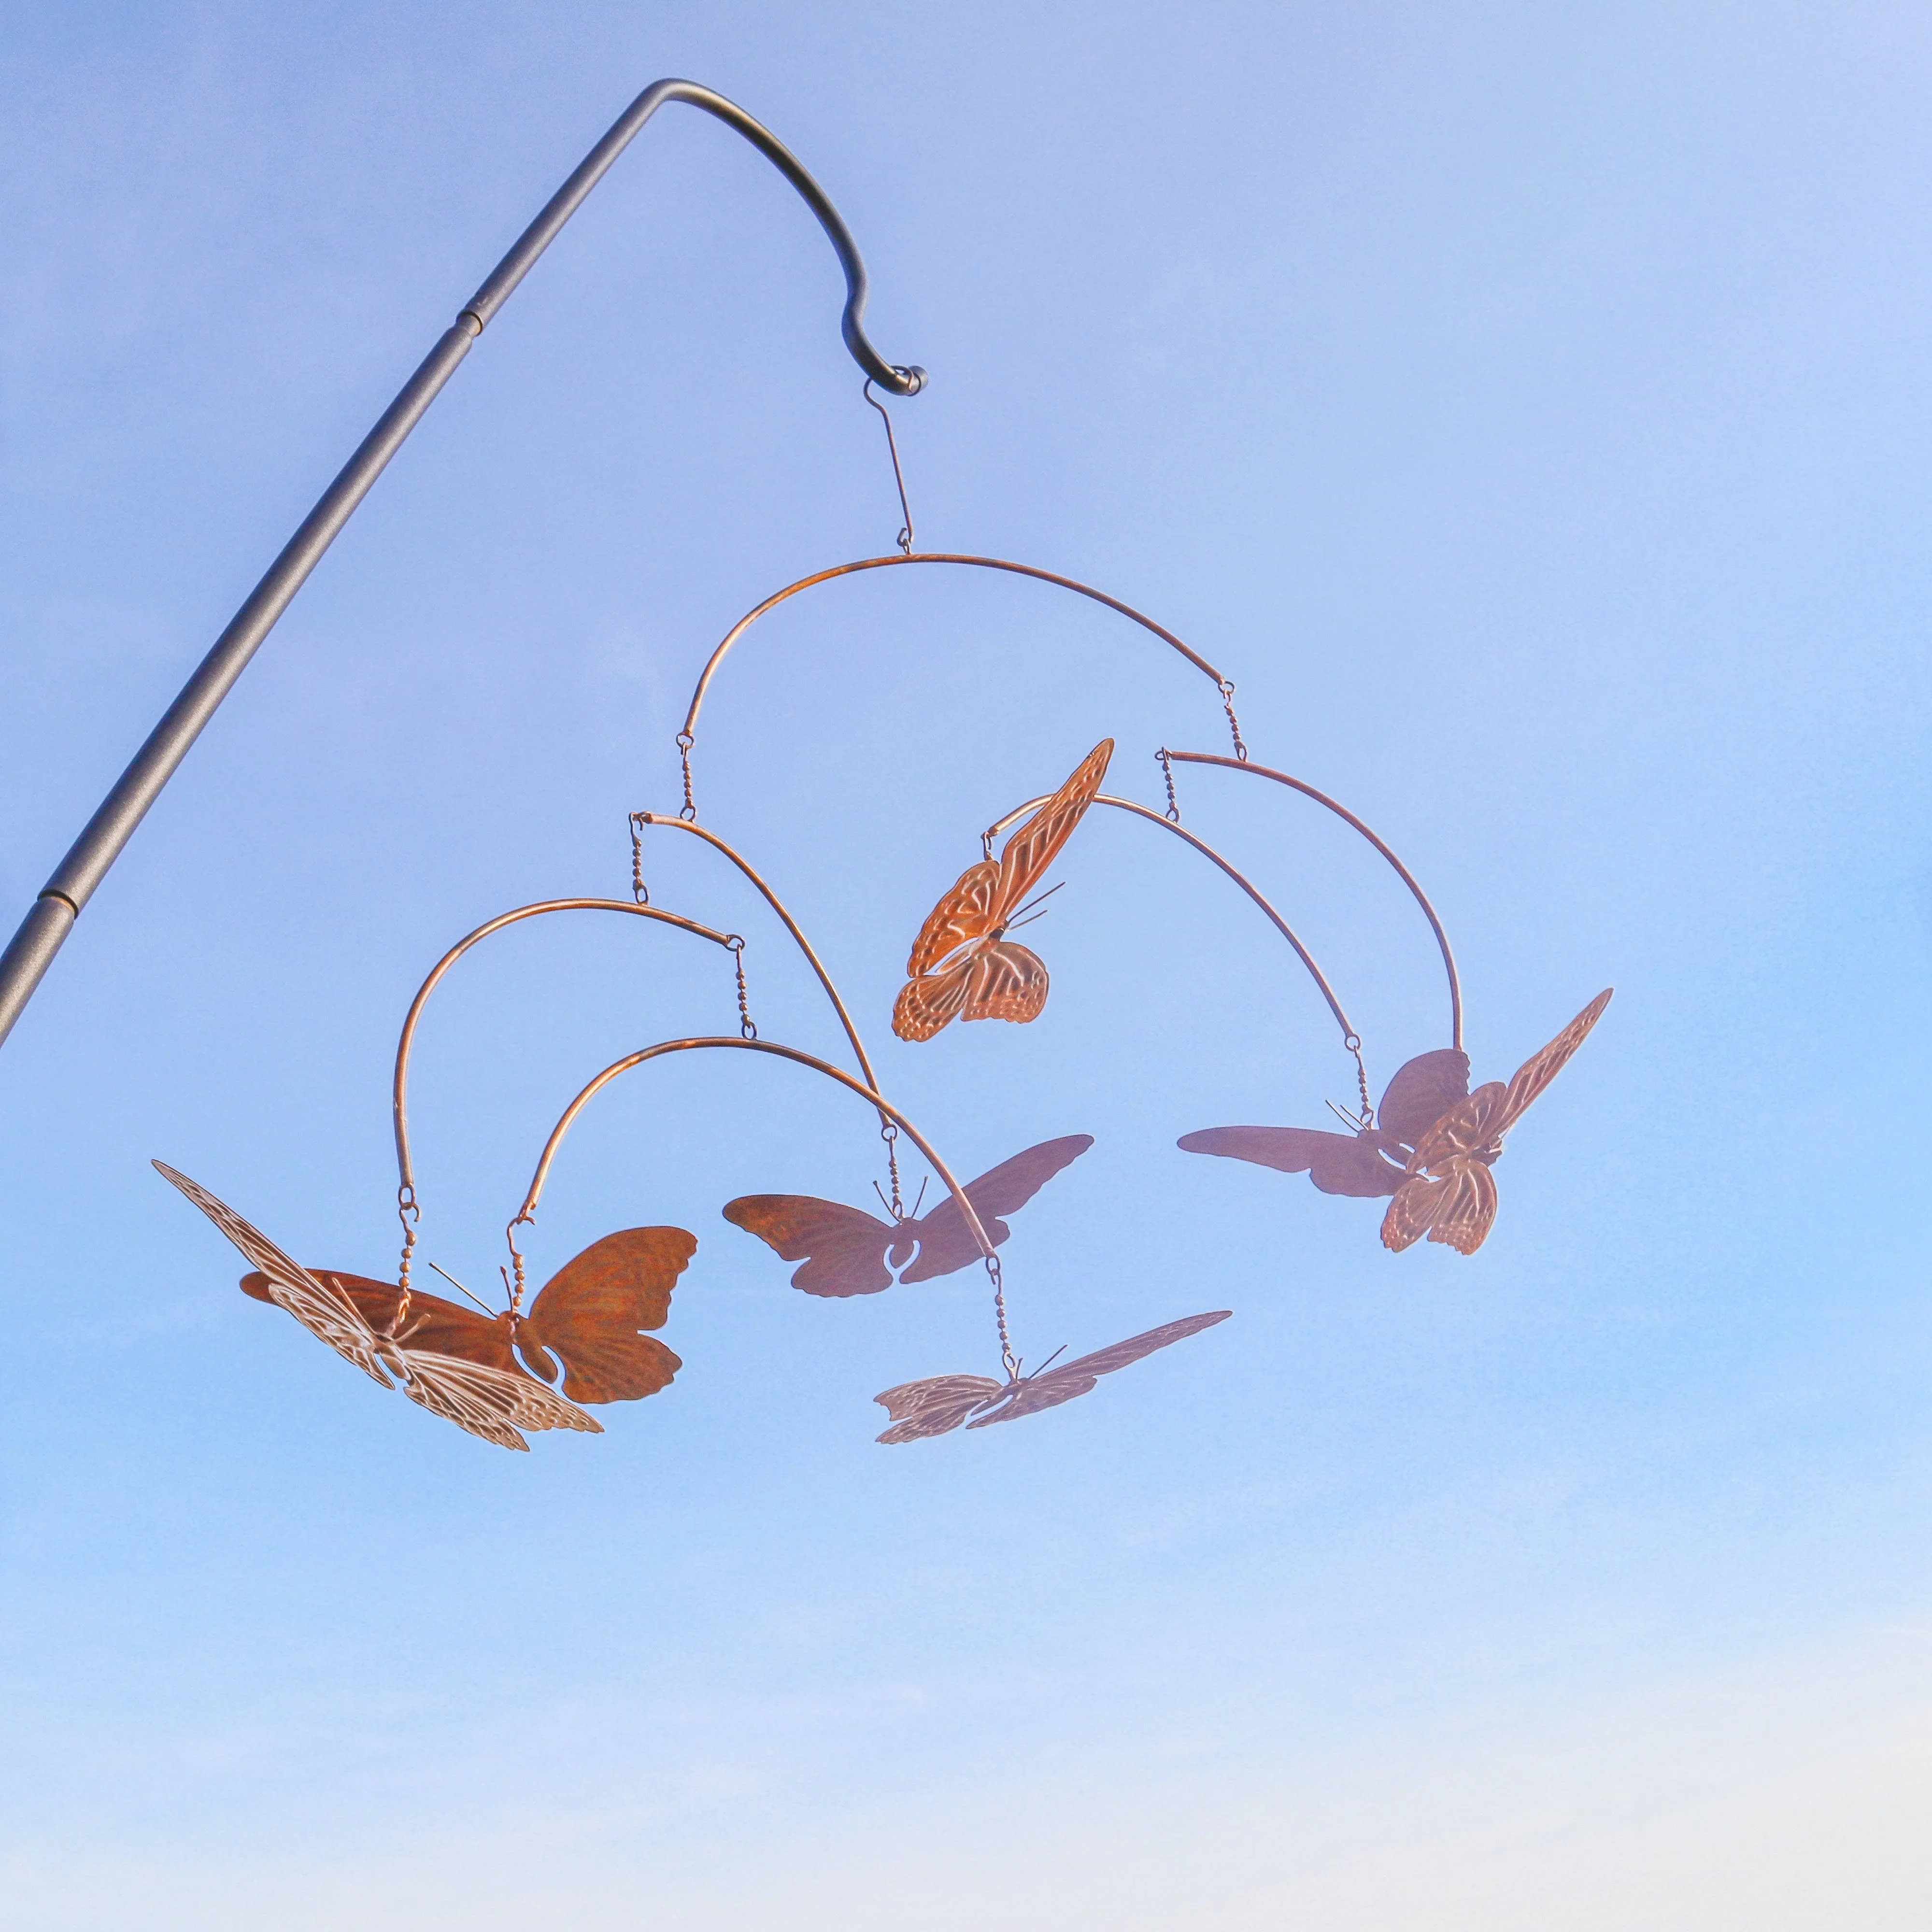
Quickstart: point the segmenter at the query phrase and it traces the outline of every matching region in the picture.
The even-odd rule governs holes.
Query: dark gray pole
[[[698,106],[739,131],[784,175],[820,220],[838,256],[848,284],[841,332],[849,352],[872,380],[896,395],[915,395],[926,384],[923,370],[886,364],[867,340],[861,326],[868,289],[865,268],[849,230],[812,177],[774,135],[727,98],[696,83],[668,78],[642,92],[542,211],[462,310],[340,471],[213,646],[48,880],[0,960],[0,1042],[6,1038],[87,902],[195,740],[332,542],[488,324],[599,179],[662,104],[674,100]]]

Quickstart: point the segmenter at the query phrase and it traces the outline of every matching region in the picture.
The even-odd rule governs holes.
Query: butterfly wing
[[[914,1044],[929,1040],[958,1016],[964,1006],[974,984],[976,957],[969,952],[942,970],[907,980],[896,1000],[892,1022],[895,1035]]]
[[[482,1438],[510,1450],[527,1450],[528,1445],[518,1430],[563,1429],[602,1433],[602,1425],[551,1390],[518,1372],[506,1372],[484,1364],[412,1348],[399,1348],[394,1352],[406,1372],[405,1394],[426,1410]]]
[[[1381,1230],[1382,1244],[1392,1252],[1402,1252],[1430,1230],[1446,1200],[1450,1184],[1448,1178],[1432,1178],[1419,1172],[1411,1174],[1401,1184],[1384,1216]]]
[[[1457,1048],[1433,1050],[1414,1058],[1400,1067],[1383,1094],[1376,1120],[1382,1132],[1394,1140],[1412,1148],[1433,1124],[1468,1094],[1469,1059]]]
[[[1495,1131],[1498,1135],[1508,1130],[1547,1086],[1580,1046],[1610,1003],[1614,988],[1606,988],[1588,1005],[1556,1037],[1520,1067],[1509,1084]]]
[[[1020,1024],[1031,1022],[1042,1009],[1048,992],[1048,974],[1044,963],[1030,949],[1008,940],[981,945],[970,956],[969,977],[961,1016],[966,1022],[998,1018]]]
[[[1057,1406],[1092,1390],[1101,1375],[1113,1372],[1156,1352],[1227,1319],[1232,1311],[1214,1311],[1179,1319],[1006,1387],[1006,1400],[967,1425],[970,1428],[981,1427]]]
[[[1003,872],[999,862],[987,858],[968,868],[938,902],[921,927],[910,953],[906,970],[909,978],[917,979],[961,946],[984,935],[995,922],[994,908],[999,898]]]
[[[1478,1160],[1453,1162],[1448,1179],[1448,1192],[1437,1208],[1428,1236],[1430,1241],[1450,1245],[1465,1256],[1472,1254],[1482,1244],[1495,1221],[1498,1202],[1496,1183],[1488,1165]]]
[[[860,1209],[813,1197],[762,1195],[737,1198],[723,1208],[724,1217],[764,1240],[782,1259],[805,1262],[791,1276],[791,1285],[812,1294],[840,1298],[878,1292],[892,1285],[892,1274],[884,1262],[886,1250],[900,1240],[900,1229]]]
[[[378,1360],[376,1336],[352,1299],[302,1268],[232,1209],[189,1178],[157,1160],[152,1163],[159,1172],[202,1210],[261,1274],[268,1298],[290,1313],[310,1331],[385,1387],[393,1386]]]
[[[602,1238],[563,1266],[538,1294],[518,1335],[518,1347],[526,1362],[548,1382],[556,1373],[544,1352],[553,1352],[563,1360],[563,1393],[578,1401],[598,1403],[643,1399],[668,1385],[682,1361],[665,1344],[638,1330],[660,1328],[668,1318],[674,1288],[698,1245],[695,1236],[678,1227],[660,1226],[627,1229]]]
[[[1403,1173],[1378,1154],[1373,1136],[1346,1136],[1322,1130],[1262,1126],[1234,1126],[1198,1131],[1181,1137],[1178,1144],[1183,1150],[1241,1159],[1288,1173],[1308,1172],[1316,1187],[1330,1194],[1373,1198],[1395,1192]]]
[[[985,1377],[968,1375],[946,1375],[897,1385],[874,1396],[875,1402],[887,1408],[892,1424],[876,1438],[882,1443],[901,1444],[934,1436],[955,1430],[975,1410],[997,1398],[1010,1384]]]
[[[1091,1136],[1075,1134],[1036,1144],[1007,1160],[968,1185],[964,1190],[988,1237],[997,1247],[1010,1237],[1010,1229],[1000,1216],[1015,1212],[1031,1199],[1043,1184],[1093,1146]],[[920,1244],[917,1260],[898,1276],[902,1285],[918,1282],[954,1271],[978,1258],[980,1252],[956,1202],[949,1194],[928,1215],[902,1226],[902,1235],[916,1234]]]
[[[1000,874],[994,904],[996,922],[1008,918],[1028,897],[1057,856],[1097,794],[1114,747],[1114,741],[1107,738],[1095,747],[1061,787],[1041,808],[1009,838],[998,862]]]
[[[412,1290],[409,1313],[397,1329],[400,1294],[397,1283],[332,1270],[310,1270],[317,1280],[346,1294],[378,1337],[392,1334],[410,1348],[481,1362],[507,1372],[516,1372],[507,1316],[490,1317],[420,1290]],[[257,1272],[242,1279],[242,1289],[258,1300],[272,1300],[266,1275]]]

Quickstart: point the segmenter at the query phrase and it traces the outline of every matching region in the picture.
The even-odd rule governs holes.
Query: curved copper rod
[[[1231,680],[1173,633],[1128,604],[1092,586],[1045,569],[1005,560],[964,554],[915,552],[862,560],[824,570],[795,582],[772,595],[738,621],[716,648],[700,676],[683,725],[680,740],[694,740],[695,727],[710,682],[724,656],[745,632],[768,611],[800,592],[826,581],[862,571],[920,564],[941,564],[988,568],[1030,578],[1069,590],[1116,611],[1161,639],[1214,682],[1226,702],[1234,688]]]
[[[621,1059],[600,1072],[571,1102],[546,1142],[524,1202],[510,1226],[532,1220],[555,1154],[578,1113],[595,1094],[620,1074],[654,1058],[688,1050],[725,1048],[769,1054],[796,1063],[836,1081],[887,1116],[914,1142],[946,1187],[961,1212],[983,1257],[992,1261],[996,1252],[969,1198],[941,1158],[912,1122],[871,1088],[830,1064],[796,1048],[764,1040],[720,1036],[689,1038],[659,1043]]]
[[[534,904],[499,916],[467,934],[440,959],[419,988],[407,1012],[399,1040],[394,1075],[392,1103],[400,1188],[413,1196],[413,1174],[409,1145],[406,1112],[406,1089],[409,1060],[416,1028],[430,993],[454,962],[477,943],[502,928],[528,918],[571,910],[604,910],[638,916],[666,923],[726,946],[728,936],[676,914],[632,902],[574,898]]]
[[[1305,782],[1276,770],[1215,754],[1173,751],[1163,754],[1178,761],[1226,767],[1273,780],[1299,792],[1330,810],[1354,829],[1382,854],[1406,886],[1426,916],[1439,947],[1447,974],[1452,1013],[1452,1046],[1459,1051],[1463,1046],[1462,1004],[1457,969],[1448,937],[1430,899],[1407,867],[1390,848],[1359,818],[1335,800]]]
[[[1358,1058],[1361,1041],[1335,993],[1309,950],[1262,892],[1233,864],[1198,837],[1158,812],[1134,801],[1098,794],[1092,802],[1126,811],[1150,820],[1179,837],[1214,863],[1243,890],[1292,946],[1315,982],[1342,1030],[1346,1048]],[[1046,802],[1049,795],[1043,795],[1012,810],[987,830],[983,837],[989,842],[1013,821]]]
[[[756,869],[724,839],[693,820],[642,812],[632,814],[633,818],[649,825],[680,830],[698,836],[728,858],[760,893],[806,958],[836,1012],[860,1066],[868,1086],[876,1089],[878,1080],[857,1030],[834,983],[815,951],[782,903]]]

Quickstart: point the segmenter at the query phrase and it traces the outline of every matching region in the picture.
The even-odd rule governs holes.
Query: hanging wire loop
[[[864,399],[878,412],[884,424],[893,474],[904,519],[896,542],[902,554],[910,557],[916,545],[913,519],[890,413],[872,393],[872,381],[868,376],[861,387]]]

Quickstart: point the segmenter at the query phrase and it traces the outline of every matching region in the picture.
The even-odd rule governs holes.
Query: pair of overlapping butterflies
[[[1291,1173],[1306,1172],[1323,1192],[1372,1198],[1393,1196],[1381,1229],[1384,1245],[1398,1252],[1425,1236],[1468,1256],[1482,1244],[1494,1222],[1498,1198],[1491,1168],[1502,1152],[1504,1137],[1580,1046],[1612,997],[1606,988],[1510,1079],[1468,1088],[1469,1059],[1459,1048],[1436,1050],[1413,1058],[1396,1072],[1374,1114],[1352,1136],[1296,1127],[1234,1126],[1200,1130],[1179,1140],[1184,1150],[1235,1157]],[[908,962],[908,978],[894,1006],[893,1030],[908,1041],[928,1040],[954,1018],[1030,1022],[1043,1008],[1049,986],[1047,969],[1035,953],[1006,937],[1028,899],[1096,796],[1114,746],[1111,739],[1096,746],[1056,794],[1010,838],[997,861],[989,856],[965,871],[921,926]]]
[[[157,1160],[154,1167],[213,1222],[254,1268],[240,1284],[245,1294],[278,1306],[386,1388],[400,1384],[413,1402],[471,1433],[508,1450],[528,1450],[522,1430],[568,1430],[602,1433],[602,1425],[578,1405],[642,1399],[668,1385],[682,1362],[665,1345],[640,1330],[661,1327],[668,1316],[673,1287],[697,1248],[696,1238],[677,1227],[633,1228],[603,1238],[568,1263],[541,1290],[526,1316],[514,1306],[494,1316],[394,1282],[302,1267],[227,1205],[187,1176]],[[562,1394],[554,1388],[562,1359]]]

